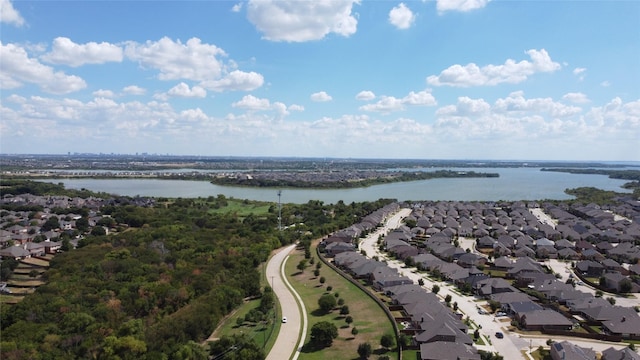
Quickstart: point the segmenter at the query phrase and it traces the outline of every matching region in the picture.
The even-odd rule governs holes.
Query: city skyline
[[[640,161],[640,33],[636,30],[640,17],[640,2],[535,2],[472,0],[404,1],[210,1],[136,1],[128,2],[18,1],[0,0],[0,90],[0,153],[150,153],[200,156],[437,159]]]

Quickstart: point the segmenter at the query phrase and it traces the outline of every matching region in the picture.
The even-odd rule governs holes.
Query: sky
[[[417,0],[413,1],[322,0],[174,1],[44,1],[0,0],[0,154],[64,154],[68,153],[165,154],[176,155],[353,158],[621,161],[640,161],[640,1]]]

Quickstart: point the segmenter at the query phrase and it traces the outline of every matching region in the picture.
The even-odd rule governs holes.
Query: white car
[[[287,323],[287,317],[283,317],[282,319],[282,323]]]

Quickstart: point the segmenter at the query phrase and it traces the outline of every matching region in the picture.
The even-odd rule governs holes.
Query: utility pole
[[[277,194],[278,196],[278,230],[280,231],[282,230],[282,226],[281,209],[282,209],[281,202],[281,197],[282,191],[280,190],[279,189]]]

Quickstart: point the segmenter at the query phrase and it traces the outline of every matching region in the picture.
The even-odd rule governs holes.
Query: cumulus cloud
[[[375,99],[376,96],[375,95],[372,91],[360,91],[356,96],[356,98],[357,100],[368,101]]]
[[[447,11],[453,11],[466,12],[478,9],[483,8],[487,5],[490,0],[437,0],[437,4],[436,6],[439,13],[443,13]]]
[[[239,101],[232,104],[232,107],[237,108],[254,111],[262,111],[270,109],[271,107],[270,101],[267,99],[258,98],[252,95],[246,95]]]
[[[5,23],[20,27],[24,25],[25,21],[18,11],[14,8],[12,2],[9,0],[0,0],[0,23]]]
[[[424,90],[426,91],[415,92],[411,92],[406,96],[402,98],[398,98],[391,96],[381,96],[379,100],[375,103],[361,106],[359,109],[363,111],[378,112],[385,114],[397,111],[401,111],[405,109],[405,105],[420,106],[435,106],[437,103],[430,91]]]
[[[199,38],[191,38],[185,44],[179,40],[175,41],[167,37],[164,37],[158,41],[148,41],[143,44],[132,42],[127,43],[125,49],[125,55],[130,59],[139,63],[142,67],[156,69],[160,72],[159,79],[164,80],[177,80],[184,79],[196,81],[204,81],[218,78],[222,74],[223,63],[217,58],[227,56],[223,50],[211,44],[204,44]]]
[[[415,15],[403,2],[398,5],[390,10],[388,19],[390,23],[399,29],[407,29],[412,26],[415,20]]]
[[[122,48],[116,45],[104,42],[101,43],[91,42],[84,44],[77,44],[68,38],[64,37],[58,37],[53,40],[52,51],[42,56],[41,59],[51,63],[67,65],[73,67],[77,67],[86,64],[100,64],[108,62],[121,62],[123,59],[123,52]]]
[[[233,60],[227,62],[221,61],[228,56],[223,50],[211,44],[206,44],[197,38],[191,38],[185,43],[165,37],[157,41],[148,41],[143,44],[128,42],[125,48],[125,57],[137,62],[144,68],[151,68],[159,70],[159,80],[190,80],[199,82],[199,87],[217,92],[230,91],[248,91],[253,90],[263,85],[264,79],[262,75],[255,72],[246,72],[236,69],[237,65]]]
[[[519,62],[511,59],[506,60],[504,64],[498,65],[488,65],[480,67],[473,62],[463,66],[458,64],[451,66],[443,71],[437,76],[434,75],[427,77],[427,83],[436,86],[468,87],[475,86],[491,86],[503,83],[509,83],[513,84],[525,81],[528,77],[536,73],[547,72],[553,72],[560,69],[561,65],[553,61],[545,49],[538,50],[532,49],[525,52],[530,56],[532,61],[523,60]]]
[[[199,86],[188,87],[190,86],[183,82],[173,87],[167,92],[154,95],[154,98],[164,101],[166,101],[170,98],[202,98],[206,97],[207,93],[205,89]]]
[[[305,1],[295,0],[250,0],[247,5],[247,15],[250,22],[263,34],[263,38],[272,41],[301,42],[321,39],[332,33],[347,37],[355,33],[357,28],[357,19],[352,13],[352,6],[360,0]]]
[[[574,103],[580,104],[589,102],[588,96],[584,94],[579,92],[575,93],[571,92],[573,93],[568,93],[563,96],[563,99]]]
[[[246,95],[240,100],[232,104],[232,107],[242,109],[252,113],[254,112],[267,111],[274,111],[278,117],[275,117],[279,120],[290,114],[290,111],[302,111],[305,109],[301,106],[295,105],[288,106],[281,102],[270,102],[269,99],[259,98],[252,95]]]
[[[0,58],[2,58],[2,66],[0,69],[0,88],[4,89],[8,89],[21,87],[25,83],[29,83],[37,85],[45,92],[56,94],[65,94],[77,91],[83,89],[87,86],[85,81],[80,77],[73,75],[68,75],[61,71],[56,71],[51,67],[42,64],[35,58],[30,57],[25,49],[15,44],[4,44],[0,42]]]
[[[100,89],[98,90],[93,92],[92,95],[96,97],[112,98],[115,97],[115,93],[112,91],[110,90]]]
[[[131,85],[123,88],[123,93],[127,95],[143,95],[146,93],[146,89],[143,88],[135,85]]]
[[[204,81],[200,84],[204,87],[211,90],[219,92],[226,91],[249,91],[254,90],[260,87],[264,84],[264,79],[262,75],[255,72],[245,72],[238,70],[234,70],[227,74],[222,78],[218,80]]]
[[[483,99],[473,99],[466,97],[459,97],[456,105],[448,105],[441,108],[436,111],[436,115],[441,116],[482,116],[488,114],[492,106]]]
[[[320,91],[320,92],[313,93],[310,97],[312,101],[319,102],[327,102],[332,100],[332,97],[324,91]]]
[[[496,100],[493,111],[503,113],[539,113],[545,113],[557,118],[558,117],[566,117],[578,114],[582,111],[582,108],[575,106],[568,106],[561,103],[557,102],[550,98],[539,98],[527,99],[522,92],[514,92],[508,96],[508,97]]]

